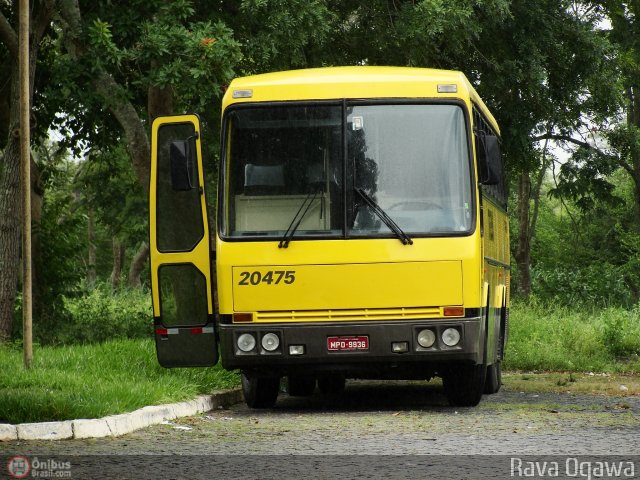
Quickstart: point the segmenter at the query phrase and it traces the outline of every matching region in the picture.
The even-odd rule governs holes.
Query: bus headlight
[[[417,340],[419,345],[424,348],[428,348],[432,347],[435,342],[436,338],[435,333],[430,329],[424,329],[419,332]]]
[[[460,332],[455,328],[448,328],[443,331],[442,336],[442,340],[444,344],[450,347],[456,346],[459,342],[461,337]]]
[[[271,352],[275,351],[279,347],[280,341],[278,336],[274,333],[266,333],[262,338],[261,342],[262,346],[266,351]]]
[[[237,346],[239,350],[246,353],[251,351],[255,349],[256,343],[256,339],[252,334],[248,333],[243,333],[238,337],[237,342]]]

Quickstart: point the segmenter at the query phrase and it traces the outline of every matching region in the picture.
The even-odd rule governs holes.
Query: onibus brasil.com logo
[[[71,462],[58,461],[54,459],[40,459],[37,457],[30,459],[24,456],[15,456],[10,458],[7,464],[7,470],[11,478],[21,479],[30,478],[71,478]]]

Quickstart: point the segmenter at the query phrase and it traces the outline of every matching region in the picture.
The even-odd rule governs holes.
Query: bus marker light
[[[444,344],[450,347],[456,346],[459,342],[461,337],[459,331],[455,328],[448,328],[443,331],[442,336],[442,340]]]
[[[438,84],[437,89],[438,93],[457,93],[457,85],[455,84]]]
[[[253,317],[252,313],[234,313],[233,316],[233,323],[244,323],[251,322],[253,321]]]
[[[417,341],[419,345],[424,348],[428,348],[432,347],[435,342],[436,338],[435,333],[430,329],[424,329],[419,332]]]
[[[303,345],[290,345],[289,348],[289,354],[292,355],[304,355],[305,351],[305,346]]]
[[[238,337],[237,341],[237,345],[240,350],[245,353],[254,350],[256,345],[256,341],[255,337],[251,334],[247,333],[243,333]]]
[[[392,351],[395,353],[404,353],[408,352],[409,348],[409,343],[407,342],[392,342]]]
[[[253,94],[253,93],[252,89],[243,89],[239,90],[234,90],[232,96],[234,98],[252,98]]]
[[[444,307],[443,310],[443,315],[446,316],[464,316],[464,307]]]
[[[271,352],[275,351],[280,346],[280,341],[278,335],[274,333],[266,333],[262,338],[261,342],[262,346],[266,351]]]

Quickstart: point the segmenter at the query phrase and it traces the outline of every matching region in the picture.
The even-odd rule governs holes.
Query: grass
[[[640,308],[629,310],[618,308],[595,309],[560,307],[549,306],[533,300],[528,302],[513,302],[510,311],[509,342],[506,351],[504,367],[510,370],[597,372],[640,373]]]
[[[82,418],[97,418],[107,415],[131,411],[143,406],[191,399],[196,395],[239,385],[238,373],[226,372],[221,367],[166,370],[157,364],[153,343],[150,339],[119,339],[87,345],[35,347],[33,368],[28,371],[23,370],[21,350],[14,346],[0,344],[0,422],[14,423]],[[598,309],[551,307],[534,300],[527,302],[513,302],[510,315],[510,335],[504,367],[512,372],[505,374],[504,383],[510,390],[640,395],[640,377],[634,375],[640,372],[640,307],[629,310],[617,308]],[[526,372],[546,372],[543,376]],[[620,392],[620,385],[624,385],[628,390]]]
[[[83,418],[97,418],[107,415],[131,411],[144,406],[191,399],[198,394],[209,393],[215,390],[233,387],[239,384],[238,374],[225,371],[219,366],[212,368],[164,369],[157,364],[153,341],[146,339],[116,340],[98,344],[35,348],[33,366],[29,371],[23,369],[21,349],[10,346],[0,346],[0,423],[15,423]]]
[[[508,390],[529,393],[540,393],[544,392],[582,394],[595,394],[615,396],[635,396],[640,395],[640,376],[630,374],[588,373],[560,372],[527,373],[519,372],[505,372],[502,377],[503,387]]]

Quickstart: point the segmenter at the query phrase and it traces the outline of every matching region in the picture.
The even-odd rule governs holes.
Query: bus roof
[[[351,67],[332,67],[276,72],[237,78],[232,81],[223,99],[223,109],[234,103],[306,100],[396,98],[412,98],[461,99],[467,103],[473,102],[489,121],[494,129],[499,132],[498,126],[493,116],[466,77],[462,72],[456,71],[421,68],[399,67],[355,66]],[[438,92],[438,85],[456,85],[456,92]]]

